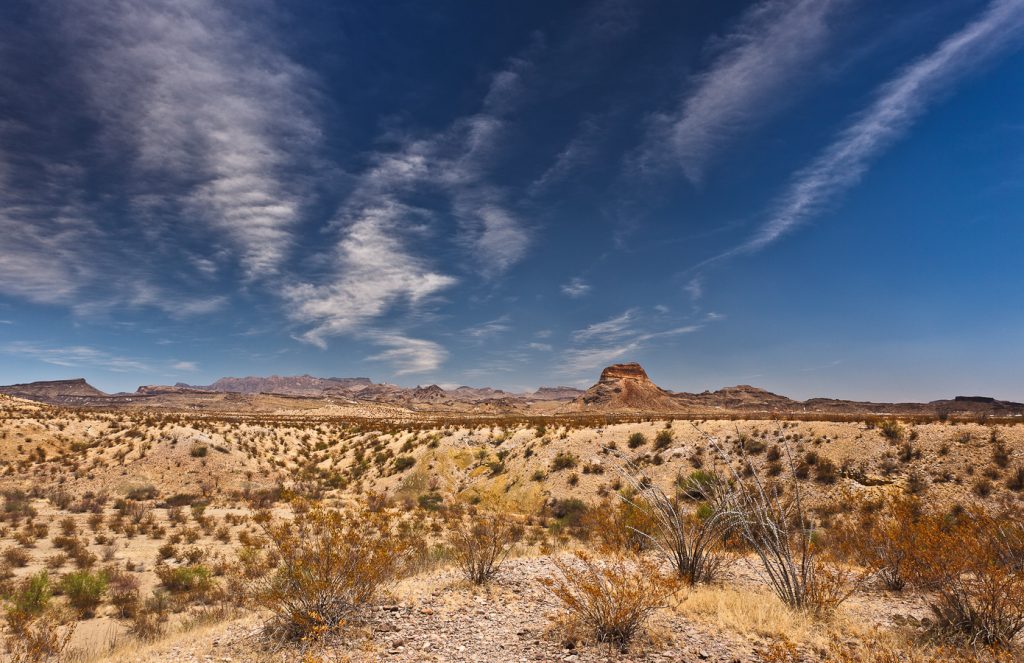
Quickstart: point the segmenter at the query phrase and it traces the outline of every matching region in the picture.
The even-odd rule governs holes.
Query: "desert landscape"
[[[864,404],[819,400],[798,403],[748,386],[695,395],[665,392],[636,363],[609,366],[590,390],[554,389],[519,396],[489,390],[379,387],[362,378],[350,383],[299,378],[228,380],[206,387],[143,387],[136,394],[103,395],[81,380],[8,386],[0,402],[0,486],[3,496],[0,554],[6,603],[5,648],[12,660],[149,661],[350,660],[354,661],[627,660],[793,661],[1016,660],[1018,633],[1024,624],[1023,423],[1020,404],[970,397],[925,404]]]
[[[2,0],[0,17],[0,663],[1024,663],[1024,0],[518,0],[514,2],[323,0]]]

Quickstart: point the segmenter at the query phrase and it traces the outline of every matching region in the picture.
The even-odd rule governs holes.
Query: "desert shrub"
[[[888,419],[883,421],[879,425],[879,430],[884,438],[892,442],[897,442],[903,439],[904,433],[903,428],[897,420],[893,419]]]
[[[625,650],[652,614],[664,605],[668,598],[677,591],[678,586],[674,579],[662,575],[656,562],[642,558],[617,557],[612,559],[600,561],[579,550],[571,560],[552,559],[560,575],[540,580],[562,606],[572,627],[578,626],[590,632],[598,643],[613,645]]]
[[[710,509],[701,511],[691,510],[676,496],[670,498],[661,488],[646,479],[634,465],[625,463],[619,471],[632,490],[633,496],[622,494],[622,499],[646,515],[650,525],[650,531],[636,530],[634,533],[648,540],[652,548],[675,572],[679,578],[691,585],[714,580],[723,562],[722,542],[729,529],[728,516]],[[713,477],[702,476],[692,477],[689,482],[680,487],[680,492],[688,495],[709,493],[716,490]]]
[[[443,496],[438,493],[431,492],[426,494],[420,495],[417,501],[420,508],[427,511],[439,511],[443,505]]]
[[[401,456],[397,456],[394,460],[394,467],[397,472],[402,472],[410,468],[415,465],[416,459],[412,456],[405,455]]]
[[[1016,467],[1009,475],[1006,481],[1007,488],[1013,491],[1018,492],[1024,490],[1024,467]]]
[[[165,564],[160,564],[154,569],[162,585],[167,590],[173,593],[186,593],[201,594],[206,592],[211,587],[212,581],[212,571],[204,565],[197,564],[172,567]]]
[[[907,474],[905,486],[905,491],[909,494],[918,494],[923,492],[927,489],[929,484],[927,479],[922,473],[915,469],[911,469]]]
[[[614,502],[605,501],[596,507],[587,510],[582,520],[582,526],[587,530],[589,538],[595,539],[599,545],[615,553],[641,553],[650,548],[650,536],[655,530],[656,525],[648,510],[639,507],[635,504],[639,499],[632,490],[624,490],[623,494],[630,499],[618,499]]]
[[[908,496],[897,496],[889,500],[879,509],[869,502],[862,500],[854,504],[855,515],[838,526],[833,534],[833,539],[836,545],[848,559],[876,573],[888,589],[898,591],[905,587],[909,565],[918,545],[914,524],[922,513],[920,502],[915,498]]]
[[[128,631],[132,636],[144,641],[154,641],[164,634],[168,620],[169,602],[163,590],[154,590],[153,594],[130,617],[130,625]]]
[[[40,616],[47,607],[52,596],[52,589],[49,576],[45,570],[22,580],[16,587],[10,598],[10,604],[7,609],[8,619],[16,620]]]
[[[730,463],[726,463],[732,475],[729,481],[721,480],[714,483],[715,491],[710,501],[718,512],[724,515],[730,526],[754,552],[759,559],[762,578],[773,592],[790,607],[820,616],[831,614],[852,592],[854,574],[844,569],[816,543],[814,530],[801,494],[800,484],[795,479],[785,491],[780,483],[766,484],[755,474],[746,479],[740,476]],[[792,470],[794,463],[792,456],[786,447],[786,457]],[[727,459],[727,454],[715,444],[721,456]]]
[[[253,579],[255,603],[273,614],[266,630],[276,637],[314,642],[336,633],[352,615],[375,598],[379,590],[407,572],[423,548],[422,538],[414,528],[397,528],[393,515],[382,512],[376,513],[333,510],[318,503],[306,508],[298,508],[292,520],[273,520],[264,514],[259,518],[273,559],[270,572]]]
[[[696,501],[705,500],[713,491],[713,487],[718,478],[712,473],[700,469],[692,471],[687,477],[677,476],[675,483],[679,495]]]
[[[13,567],[23,567],[27,566],[32,557],[27,550],[22,547],[16,546],[12,546],[5,549],[0,555],[4,560]]]
[[[992,493],[994,487],[992,481],[985,477],[980,477],[973,482],[972,487],[972,491],[979,497],[986,498]]]
[[[117,610],[120,618],[132,618],[138,610],[140,599],[138,578],[126,572],[119,571],[109,573],[108,592],[108,600]]]
[[[931,592],[930,607],[936,619],[935,625],[940,632],[966,641],[970,644],[1008,646],[1024,627],[1024,559],[1020,551],[1020,543],[1024,538],[1024,528],[1019,519],[1009,516],[995,516],[976,507],[954,515],[925,514],[915,521],[912,532],[916,545],[909,569],[915,584]]]
[[[515,543],[522,537],[523,531],[522,527],[506,518],[487,515],[475,515],[467,518],[458,518],[449,523],[450,530],[448,541],[452,556],[468,580],[477,585],[481,585],[489,581],[498,571]]]
[[[552,516],[556,521],[557,529],[581,529],[584,523],[584,519],[589,510],[588,505],[581,500],[574,498],[568,498],[564,499],[553,499],[546,507],[546,512]]]
[[[631,449],[635,449],[646,444],[647,440],[646,436],[640,432],[635,432],[629,436],[627,442],[627,446]]]
[[[993,446],[992,453],[992,459],[994,464],[1001,468],[1007,468],[1010,462],[1010,453],[1003,441],[996,439]],[[996,436],[994,432],[992,436]]]
[[[815,466],[815,480],[820,483],[829,484],[834,484],[839,476],[838,468],[834,462],[827,458],[820,458]]]
[[[79,571],[67,574],[61,579],[60,588],[67,598],[70,605],[84,617],[91,617],[102,601],[108,582],[106,575],[100,572]]]
[[[557,472],[566,469],[571,469],[576,467],[578,463],[578,460],[575,455],[565,452],[559,452],[554,458],[551,463],[550,468],[552,472]]]
[[[207,456],[208,452],[208,447],[204,445],[195,445],[190,450],[190,456],[197,458],[202,458]]]
[[[126,500],[142,501],[155,499],[159,494],[159,490],[155,487],[151,485],[147,485],[131,489],[126,495]]]
[[[654,449],[660,451],[668,448],[672,443],[674,438],[671,429],[662,429],[655,435]]]
[[[4,659],[16,663],[45,663],[67,660],[65,656],[76,625],[61,626],[71,620],[65,612],[52,606],[36,614],[7,612],[7,630],[4,636],[4,649],[8,657]]]

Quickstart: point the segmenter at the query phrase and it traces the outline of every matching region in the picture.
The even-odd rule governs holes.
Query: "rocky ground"
[[[556,572],[549,556],[533,556],[509,560],[492,583],[481,588],[468,584],[456,569],[447,568],[402,582],[385,600],[369,609],[366,618],[351,629],[352,638],[319,651],[321,660],[367,663],[372,661],[480,663],[495,661],[541,661],[618,662],[699,661],[724,662],[778,660],[820,661],[830,641],[856,645],[875,627],[901,621],[904,616],[924,614],[921,599],[909,592],[896,598],[884,592],[865,592],[827,626],[805,621],[782,611],[771,596],[764,594],[755,573],[742,561],[733,567],[720,587],[682,592],[652,618],[643,636],[626,652],[568,636],[557,618],[560,612],[539,580]],[[298,660],[296,648],[268,652],[260,636],[260,621],[256,615],[247,615],[215,630],[169,641],[134,653],[133,661],[158,663],[197,662],[283,661]],[[801,638],[794,658],[772,658],[773,648],[783,638]],[[725,614],[733,601],[728,597],[739,597],[748,616]],[[722,599],[712,598],[717,591],[725,592]]]

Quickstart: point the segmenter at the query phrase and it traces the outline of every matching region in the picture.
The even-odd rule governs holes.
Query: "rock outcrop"
[[[570,407],[577,410],[612,411],[628,411],[672,412],[683,409],[680,403],[668,392],[662,389],[652,382],[642,367],[637,363],[613,364],[603,370],[597,383],[570,403]]]

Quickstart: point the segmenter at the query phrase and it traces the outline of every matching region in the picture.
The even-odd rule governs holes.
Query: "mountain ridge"
[[[405,387],[387,383],[376,383],[366,377],[265,376],[223,377],[208,385],[143,385],[133,393],[106,394],[80,378],[0,386],[0,393],[35,401],[61,405],[110,406],[213,407],[223,409],[257,407],[256,397],[278,397],[310,408],[337,403],[373,403],[405,409],[474,414],[678,413],[752,413],[914,415],[1024,416],[1024,404],[983,396],[959,396],[922,403],[889,403],[817,397],[800,401],[747,384],[696,393],[668,391],[655,384],[639,363],[612,364],[602,371],[597,382],[585,391],[572,387],[540,387],[533,392],[513,393],[490,387],[459,386],[448,390],[434,384]]]

